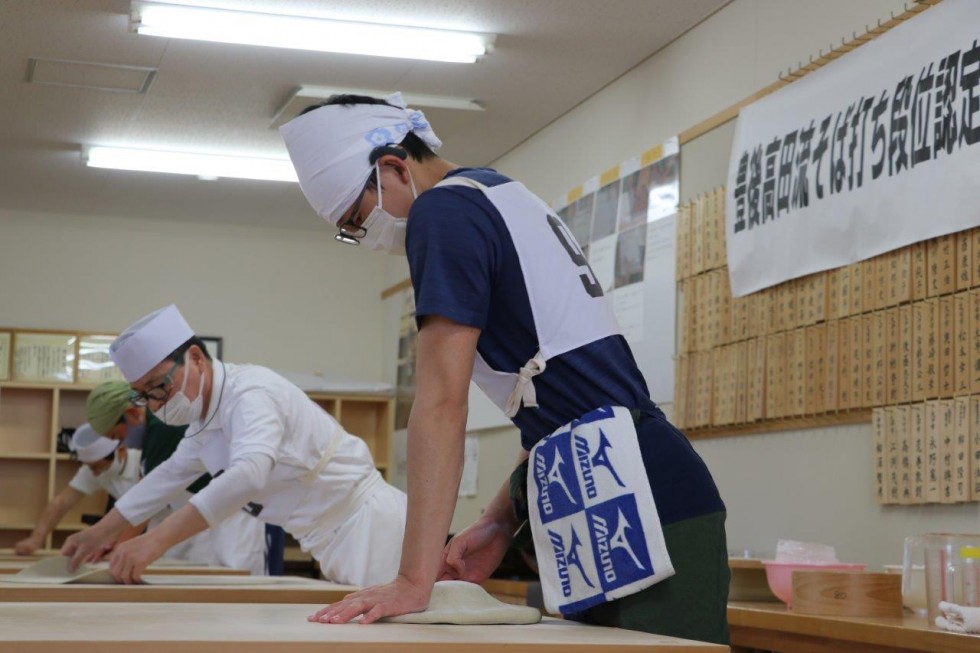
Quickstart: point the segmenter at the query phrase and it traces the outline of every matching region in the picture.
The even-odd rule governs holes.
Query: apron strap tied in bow
[[[537,407],[536,392],[532,378],[546,370],[546,362],[539,352],[520,368],[515,386],[508,398],[505,408],[505,414],[509,417],[514,417],[522,406],[529,407]]]

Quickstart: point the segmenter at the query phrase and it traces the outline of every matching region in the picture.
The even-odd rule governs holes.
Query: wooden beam
[[[401,291],[411,287],[411,280],[408,278],[383,290],[381,294],[381,299],[383,300]]]
[[[932,6],[938,4],[942,0],[917,0],[917,3],[901,14],[866,30],[863,34],[854,36],[850,41],[842,41],[841,45],[829,49],[827,53],[819,52],[818,57],[801,66],[794,71],[790,70],[785,77],[781,75],[779,80],[703,121],[679,133],[679,144],[683,145],[707,133],[736,118],[741,109],[797,80],[802,78],[847,53],[854,50]]]
[[[760,434],[771,432],[828,427],[866,423],[871,424],[871,409],[860,409],[852,411],[800,417],[765,420],[748,424],[692,429],[683,429],[690,440]]]

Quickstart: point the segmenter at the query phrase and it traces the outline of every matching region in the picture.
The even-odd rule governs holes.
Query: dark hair
[[[213,360],[203,340],[196,336],[193,336],[186,341],[167,356],[164,360],[170,360],[176,362],[181,361],[189,348],[194,345],[198,346],[208,361]]]
[[[304,115],[309,112],[325,106],[339,105],[344,106],[352,106],[360,104],[394,106],[384,100],[368,96],[349,94],[336,94],[319,103],[306,108],[298,115]],[[417,136],[410,131],[399,144],[414,160],[419,161],[436,158],[436,154]]]

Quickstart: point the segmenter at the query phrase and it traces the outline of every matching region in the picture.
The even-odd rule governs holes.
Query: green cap
[[[100,435],[106,435],[119,421],[124,411],[131,406],[130,399],[131,391],[127,383],[120,381],[110,381],[97,386],[89,395],[87,401],[87,412],[89,425]]]

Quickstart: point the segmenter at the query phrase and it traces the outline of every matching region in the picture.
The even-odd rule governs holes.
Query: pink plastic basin
[[[810,564],[791,562],[781,562],[770,560],[761,560],[764,566],[769,587],[775,596],[791,607],[792,597],[792,572],[799,570],[841,570],[860,571],[866,568],[866,564],[848,563],[822,564]]]

